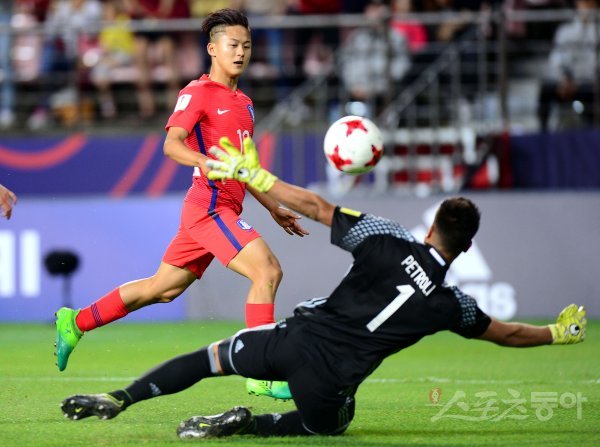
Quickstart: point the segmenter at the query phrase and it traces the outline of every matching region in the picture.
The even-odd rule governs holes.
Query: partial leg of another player
[[[107,393],[97,394],[78,394],[70,396],[62,401],[61,408],[65,417],[74,420],[79,420],[92,416],[96,416],[102,419],[110,419],[117,416],[129,407],[142,401],[180,392],[192,386],[205,378],[233,374],[238,367],[247,375],[254,375],[264,377],[286,377],[287,371],[300,371],[304,361],[287,343],[288,337],[277,337],[277,333],[286,326],[277,328],[241,331],[234,337],[214,343],[199,350],[173,358],[150,370],[124,388]],[[197,416],[184,421],[177,429],[178,435],[183,438],[198,438],[227,436],[235,434],[256,434],[264,436],[307,435],[312,433],[305,429],[299,411],[294,411],[283,414],[252,415],[247,408],[237,407],[222,414],[213,416]],[[234,369],[231,351],[238,337],[242,337],[245,348],[233,353],[237,365]],[[314,376],[306,386],[313,387]]]
[[[138,309],[151,304],[160,303],[168,303],[177,297],[196,279],[196,275],[186,268],[180,268],[162,262],[157,271],[153,276],[124,284],[110,292],[84,309],[76,310],[64,307],[56,311],[56,327],[57,331],[56,346],[57,365],[60,371],[65,370],[70,355],[85,332],[89,331],[117,320]]]
[[[250,328],[274,322],[274,306],[275,296],[283,275],[279,262],[265,241],[261,238],[257,238],[246,245],[229,263],[226,267],[250,279],[252,283],[246,302],[246,325]],[[287,382],[247,379],[246,386],[248,393],[260,396],[266,396],[283,400],[291,399],[291,394]]]

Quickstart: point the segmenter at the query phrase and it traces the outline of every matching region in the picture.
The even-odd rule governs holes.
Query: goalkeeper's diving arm
[[[327,226],[332,225],[335,206],[314,192],[282,181],[261,166],[256,147],[251,138],[245,138],[243,142],[244,154],[237,149],[227,137],[220,138],[220,147],[213,147],[209,150],[218,160],[209,160],[206,164],[209,169],[208,176],[211,180],[235,179],[246,183],[258,191],[265,193],[287,207]],[[586,324],[586,312],[584,307],[571,304],[560,313],[555,323],[547,326],[535,326],[522,323],[506,323],[493,319],[487,329],[479,338],[505,346],[523,347],[550,344],[574,344],[584,340]]]
[[[479,339],[490,341],[503,346],[520,347],[538,346],[548,344],[574,344],[584,341],[587,321],[585,307],[571,304],[561,311],[555,323],[547,326],[537,326],[516,322],[513,323],[503,322],[493,319],[489,326]]]
[[[479,338],[480,339],[492,342],[502,346],[519,347],[527,347],[551,344],[553,340],[551,332],[548,326],[537,326],[516,322],[503,322],[493,318],[487,329]]]
[[[281,180],[277,179],[267,194],[285,206],[309,218],[328,226],[332,224],[335,206],[317,194],[304,188],[287,183]]]

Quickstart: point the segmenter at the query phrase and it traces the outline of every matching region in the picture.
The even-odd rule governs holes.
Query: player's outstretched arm
[[[163,154],[179,164],[186,166],[197,167],[201,169],[203,173],[207,173],[206,162],[209,158],[201,153],[189,149],[185,143],[188,133],[185,129],[178,127],[171,127],[168,131],[163,147]]]
[[[301,217],[296,213],[281,206],[276,200],[265,193],[260,192],[249,186],[248,189],[258,202],[266,208],[270,213],[275,222],[283,228],[290,236],[295,234],[302,237],[310,233],[302,227],[298,221]]]
[[[13,205],[17,203],[17,197],[12,191],[0,184],[0,209],[2,212],[2,217],[6,217],[7,221],[11,217]]]
[[[227,138],[221,138],[220,144],[223,149],[212,147],[210,151],[218,160],[207,160],[207,166],[210,170],[208,177],[213,180],[232,179],[244,182],[261,192],[266,192],[270,196],[287,207],[323,224],[331,226],[335,206],[317,194],[304,188],[289,184],[279,179],[261,166],[254,142],[249,138],[244,139],[244,154],[240,153]]]
[[[556,323],[546,326],[536,326],[517,322],[513,323],[506,323],[493,319],[485,332],[479,337],[480,339],[490,341],[503,346],[520,347],[524,347],[537,346],[549,344],[575,344],[583,341],[585,337],[586,319],[585,307],[572,304],[563,309],[558,317]]]
[[[552,344],[552,335],[550,329],[546,326],[537,326],[516,322],[502,322],[492,318],[492,321],[485,332],[479,337],[480,339],[490,341],[502,346],[519,347],[528,347]]]

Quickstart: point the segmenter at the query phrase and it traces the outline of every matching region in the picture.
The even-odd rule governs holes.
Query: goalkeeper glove
[[[582,306],[578,306],[575,304],[571,304],[563,309],[557,318],[556,323],[548,326],[552,334],[552,344],[572,344],[582,342],[585,337],[585,330],[587,321],[585,308]]]
[[[218,160],[207,160],[207,166],[211,169],[208,175],[208,179],[215,180],[233,179],[246,183],[261,192],[267,192],[273,185],[277,177],[261,167],[258,156],[255,144],[251,138],[247,137],[243,140],[244,153],[242,154],[232,143],[227,137],[222,137],[219,142],[222,149],[214,146],[210,148],[210,153],[214,155]]]

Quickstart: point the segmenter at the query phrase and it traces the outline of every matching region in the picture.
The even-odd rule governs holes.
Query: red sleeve
[[[203,94],[200,89],[194,88],[183,88],[180,93],[175,108],[164,129],[168,131],[170,127],[180,127],[186,129],[188,133],[191,133],[194,127],[203,117],[205,113]]]

